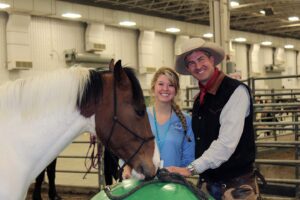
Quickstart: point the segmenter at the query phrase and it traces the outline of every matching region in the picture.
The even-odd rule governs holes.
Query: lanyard
[[[170,126],[171,122],[170,124],[172,113],[171,114],[170,118],[167,122],[167,128],[160,136],[158,129],[158,125],[157,121],[156,114],[154,106],[153,105],[153,110],[154,120],[156,135],[156,140],[158,144],[159,148],[159,150],[161,153],[165,142],[165,140],[167,136]]]

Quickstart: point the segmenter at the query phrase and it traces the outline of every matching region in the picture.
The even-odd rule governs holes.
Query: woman
[[[148,117],[150,122],[151,128],[159,148],[161,159],[161,167],[176,166],[185,167],[195,159],[195,146],[194,135],[191,128],[191,119],[189,115],[182,112],[177,104],[176,105],[175,99],[179,92],[180,87],[179,84],[179,78],[177,74],[172,68],[162,67],[154,75],[151,84],[151,90],[153,98],[153,105],[147,108]],[[131,167],[125,166],[123,174],[123,178],[131,178]]]

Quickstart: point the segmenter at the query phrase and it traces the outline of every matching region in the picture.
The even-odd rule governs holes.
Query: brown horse
[[[0,151],[0,199],[13,200],[25,198],[28,187],[38,174],[75,138],[82,133],[87,131],[96,134],[104,145],[112,150],[116,155],[124,160],[137,171],[148,177],[155,176],[159,163],[159,156],[148,120],[142,91],[138,81],[130,69],[122,67],[119,60],[115,66],[111,65],[109,71],[101,72],[91,69],[76,67],[57,71],[36,78],[20,80],[8,83],[0,87],[0,126],[1,130]]]

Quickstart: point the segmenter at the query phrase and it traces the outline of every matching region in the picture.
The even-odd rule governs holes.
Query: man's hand
[[[192,175],[191,173],[187,168],[181,167],[169,166],[171,167],[166,167],[167,170],[172,173],[177,173],[183,176],[187,177]]]
[[[131,178],[132,173],[131,175],[132,168],[130,166],[126,165],[123,170],[122,177],[123,179],[127,179]]]

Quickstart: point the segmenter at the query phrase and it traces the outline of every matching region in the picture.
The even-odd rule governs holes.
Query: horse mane
[[[78,98],[77,105],[80,109],[81,108],[89,102],[87,101],[93,98],[94,102],[98,102],[99,99],[102,95],[103,85],[102,78],[102,74],[111,72],[107,71],[98,72],[94,70],[90,70],[90,78],[83,93],[82,98]],[[133,99],[136,105],[139,106],[144,103],[143,102],[144,98],[140,83],[137,78],[135,72],[132,68],[128,67],[124,67],[123,69],[127,75],[132,85]]]
[[[30,117],[50,114],[54,112],[64,112],[76,109],[77,100],[82,98],[87,84],[90,80],[90,69],[79,67],[70,67],[72,68],[58,70],[35,77],[8,82],[0,86],[0,117],[6,117],[12,115],[18,115],[21,117]]]
[[[79,95],[77,99],[77,107],[80,108],[87,104],[90,99],[93,99],[95,103],[98,102],[99,99],[102,95],[103,86],[102,75],[103,73],[107,73],[108,71],[99,72],[95,70],[90,70],[89,75],[89,79],[86,84],[85,87],[85,88],[81,96]]]
[[[0,117],[6,117],[12,115],[18,115],[23,118],[28,117],[33,118],[41,115],[44,116],[57,112],[63,113],[69,111],[74,111],[75,109],[79,109],[91,99],[97,102],[102,95],[103,86],[102,75],[105,73],[109,73],[109,71],[102,71],[100,72],[96,70],[77,66],[66,69],[58,70],[48,73],[46,73],[40,76],[8,82],[0,86]],[[142,105],[144,101],[143,93],[139,82],[132,68],[125,67],[124,70],[132,84],[133,97],[135,104]]]

